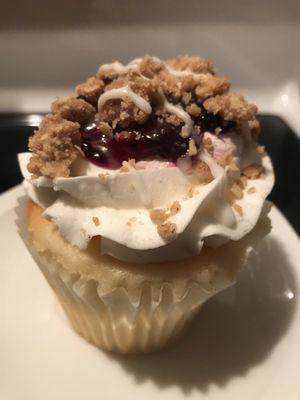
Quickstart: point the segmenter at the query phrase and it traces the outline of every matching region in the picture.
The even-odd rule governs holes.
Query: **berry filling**
[[[125,130],[116,131],[112,137],[105,135],[98,130],[96,121],[92,120],[81,128],[81,138],[82,148],[87,158],[92,162],[99,166],[107,168],[116,169],[121,167],[123,161],[133,158],[137,161],[158,158],[170,161],[176,163],[177,159],[184,155],[188,152],[189,142],[189,138],[182,138],[180,135],[182,124],[178,126],[165,122],[167,121],[162,122],[154,116],[149,118],[145,124],[132,126]],[[210,114],[203,110],[199,116],[194,119],[195,126],[200,126],[200,135],[207,131],[214,133],[215,129],[219,127],[222,129],[221,134],[227,132],[235,125],[231,122],[225,121],[218,115]]]

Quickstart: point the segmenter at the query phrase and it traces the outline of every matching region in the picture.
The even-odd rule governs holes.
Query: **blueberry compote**
[[[101,133],[98,128],[95,120],[91,121],[81,128],[81,136],[82,148],[87,158],[94,163],[99,166],[107,168],[116,169],[120,167],[123,161],[133,158],[137,161],[158,158],[176,162],[178,158],[186,154],[188,149],[188,138],[182,138],[180,135],[182,125],[176,126],[166,122],[162,122],[154,116],[149,118],[145,124],[128,127],[127,130],[116,130],[112,138]],[[214,132],[215,128],[222,127],[222,132],[226,132],[232,128],[232,123],[225,122],[221,117],[203,112],[194,120],[195,125],[199,125],[201,134],[206,131]]]

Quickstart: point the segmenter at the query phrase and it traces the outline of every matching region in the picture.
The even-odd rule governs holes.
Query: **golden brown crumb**
[[[107,173],[101,173],[99,174],[98,175],[98,176],[100,180],[102,183],[106,183],[108,180],[109,174]]]
[[[98,79],[94,77],[91,77],[85,82],[76,86],[76,91],[78,95],[83,97],[88,101],[95,103],[96,103],[100,95],[103,93],[105,84],[104,84],[103,80]]]
[[[175,238],[177,234],[177,225],[174,223],[167,221],[157,226],[157,230],[159,234],[164,240],[169,241]]]
[[[202,144],[206,150],[207,150],[210,155],[212,155],[214,150],[214,148],[211,138],[204,138],[203,136],[202,143]]]
[[[254,118],[257,111],[257,107],[255,105],[247,103],[243,96],[235,93],[230,93],[222,95],[218,95],[205,100],[203,104],[206,110],[211,113],[220,115],[226,120],[239,121],[243,121],[250,120]]]
[[[188,190],[187,193],[187,198],[192,198],[194,194],[194,187],[191,185]]]
[[[164,63],[162,61],[153,59],[150,55],[145,55],[142,60],[140,66],[140,73],[150,79],[154,78],[157,74],[164,69],[165,69]]]
[[[193,103],[189,105],[186,109],[187,112],[193,117],[198,117],[200,115],[201,111],[201,107],[196,104],[197,103]]]
[[[83,123],[87,121],[92,118],[95,113],[95,109],[92,105],[81,99],[77,99],[71,96],[62,96],[52,103],[51,108],[52,113],[61,117],[67,120],[75,122]]]
[[[239,179],[239,181],[241,181],[243,185],[244,189],[246,187],[248,182],[248,178],[246,176],[242,175],[241,175]]]
[[[243,215],[243,210],[241,206],[237,204],[233,204],[232,206],[237,213],[241,216]]]
[[[42,175],[51,178],[61,176],[68,177],[70,172],[70,167],[77,157],[79,153],[76,147],[80,145],[80,139],[79,124],[77,123],[65,120],[57,115],[46,115],[42,121],[39,128],[29,140],[29,148],[33,154],[27,167],[29,172],[33,174],[34,178]]]
[[[213,179],[213,177],[210,169],[206,163],[201,160],[196,160],[194,164],[194,170],[201,185],[202,184],[206,184],[210,183]]]
[[[171,216],[176,215],[180,210],[181,208],[180,203],[178,201],[174,201],[169,210],[170,217]]]
[[[262,165],[255,164],[251,164],[242,170],[243,175],[244,175],[249,179],[256,179],[260,178],[261,174],[263,173],[264,169]]]
[[[136,163],[135,159],[128,159],[128,161],[124,161],[123,160],[122,165],[120,169],[120,172],[128,172],[133,169],[136,169]]]
[[[184,70],[188,69],[192,72],[197,73],[209,73],[214,74],[215,72],[214,68],[211,62],[203,58],[196,56],[189,56],[185,55],[183,56],[179,56],[174,59],[166,61],[166,64],[173,68],[177,70]]]
[[[195,90],[195,94],[198,99],[203,100],[213,96],[219,95],[225,93],[229,90],[230,86],[230,82],[227,79],[218,77],[208,74],[200,78],[200,83],[196,86]]]
[[[160,209],[154,209],[150,211],[150,217],[153,223],[157,225],[160,224],[162,224],[168,217],[169,216],[166,210]]]
[[[95,225],[95,226],[99,226],[100,225],[100,221],[98,217],[93,217],[92,220]]]
[[[234,182],[231,187],[230,192],[230,193],[234,200],[238,199],[242,199],[243,197],[243,190],[237,182]]]
[[[265,153],[265,146],[257,146],[256,148],[256,152],[261,155],[264,155]]]
[[[130,123],[135,122],[139,124],[143,124],[148,119],[149,115],[143,111],[129,98],[126,98],[122,100],[119,99],[107,101],[103,107],[100,114],[101,120],[109,123],[114,127],[117,125],[125,129]],[[128,73],[128,75],[120,77],[116,79],[105,87],[105,91],[122,87],[129,86],[132,91],[143,98],[150,103],[153,102],[157,92],[156,87],[152,80],[149,80],[135,73]]]
[[[245,189],[246,186],[244,180],[243,180],[240,178],[239,178],[235,181],[236,183],[241,189]]]
[[[189,156],[195,156],[198,152],[195,142],[195,140],[191,138],[190,140],[189,138],[189,146],[188,153],[189,151]]]
[[[165,120],[166,122],[171,124],[175,126],[179,126],[182,122],[183,121],[176,116],[177,115],[171,114],[167,114],[167,117],[166,115]]]
[[[247,191],[248,194],[252,194],[256,192],[256,188],[254,187],[250,187]]]
[[[107,123],[105,122],[101,122],[98,124],[98,128],[101,133],[109,137],[112,137],[113,135],[113,131],[112,127]]]
[[[239,171],[239,169],[236,163],[236,161],[234,157],[233,158],[232,154],[227,154],[225,160],[225,165],[227,165],[228,166],[230,171]]]
[[[253,118],[253,119],[249,121],[249,127],[251,131],[251,134],[254,140],[256,140],[258,138],[260,131],[260,124],[256,117]]]

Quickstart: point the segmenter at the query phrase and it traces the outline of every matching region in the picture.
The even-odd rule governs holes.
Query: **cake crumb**
[[[168,241],[172,240],[176,237],[177,233],[177,225],[174,223],[168,221],[163,223],[162,223],[157,226],[157,230],[159,234],[164,240]]]
[[[92,220],[95,225],[95,226],[99,226],[100,225],[100,221],[98,217],[93,217]]]

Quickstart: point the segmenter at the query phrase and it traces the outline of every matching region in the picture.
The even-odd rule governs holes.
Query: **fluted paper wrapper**
[[[233,283],[225,274],[219,274],[214,277],[214,281],[209,286],[197,282],[187,281],[185,293],[179,298],[169,282],[162,282],[158,298],[153,292],[150,282],[142,285],[138,299],[133,299],[125,287],[117,287],[109,292],[104,292],[99,282],[93,279],[87,279],[83,276],[71,273],[61,266],[49,261],[44,255],[37,252],[32,245],[27,228],[26,217],[26,206],[27,200],[24,196],[20,200],[16,210],[19,233],[32,256],[58,297],[64,310],[76,332],[95,345],[107,351],[122,353],[142,353],[154,351],[164,346],[178,337],[207,299]]]

